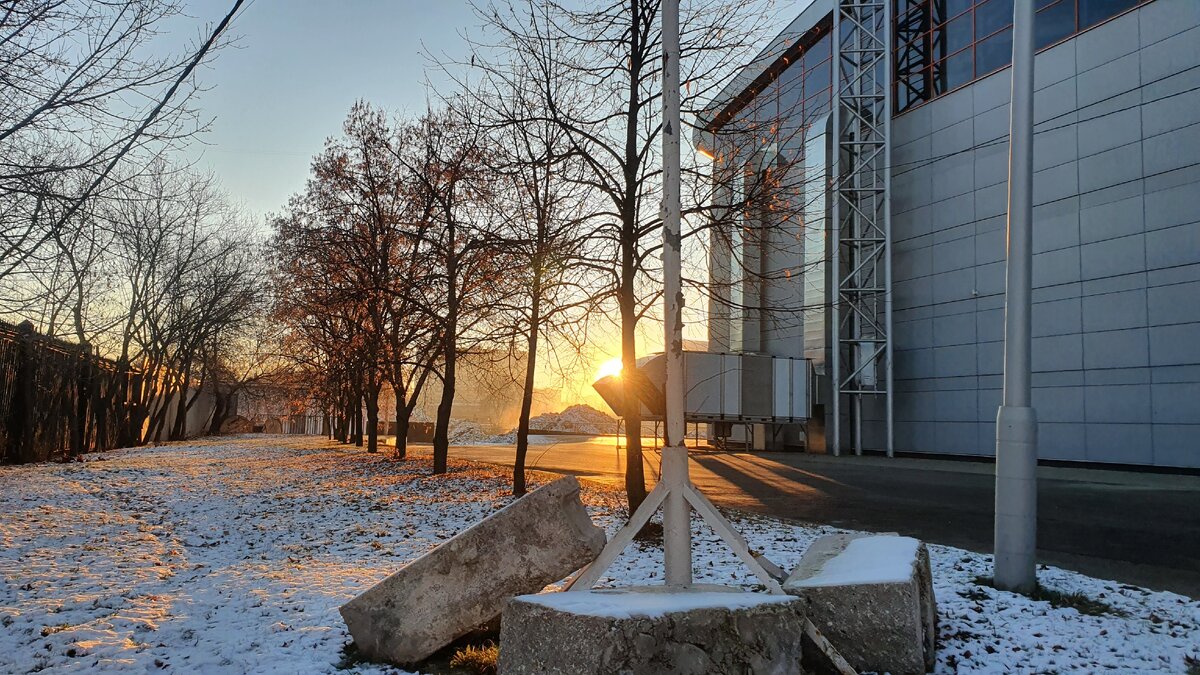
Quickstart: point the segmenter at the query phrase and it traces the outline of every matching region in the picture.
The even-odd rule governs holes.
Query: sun
[[[601,364],[597,371],[595,380],[599,380],[609,376],[619,377],[623,368],[623,364],[620,357],[615,357]]]

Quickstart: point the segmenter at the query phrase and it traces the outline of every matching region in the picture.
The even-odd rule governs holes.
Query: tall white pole
[[[684,492],[690,483],[685,439],[682,316],[683,300],[681,272],[681,176],[680,163],[681,129],[680,123],[679,0],[662,0],[663,84],[663,257],[664,277],[666,440],[662,453],[661,478],[670,490],[664,502],[664,550],[666,583],[671,586],[689,586],[692,582],[690,511]]]
[[[998,589],[1030,593],[1036,586],[1035,564],[1037,512],[1037,418],[1031,403],[1031,307],[1034,76],[1034,0],[1015,0],[1014,9],[1010,145],[1003,399],[997,418],[994,582]]]

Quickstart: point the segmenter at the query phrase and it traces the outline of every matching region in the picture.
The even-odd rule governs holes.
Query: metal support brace
[[[832,390],[829,447],[834,455],[841,454],[843,405],[849,404],[854,453],[863,453],[864,405],[868,399],[882,400],[885,429],[884,447],[890,457],[894,450],[893,425],[890,186],[891,51],[889,47],[892,3],[887,0],[838,0],[834,23],[834,76],[836,98],[833,113],[834,142],[833,165],[834,178],[831,235],[831,267],[836,281],[830,307],[831,353],[830,364]]]

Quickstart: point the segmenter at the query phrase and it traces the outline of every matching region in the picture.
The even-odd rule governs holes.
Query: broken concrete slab
[[[499,671],[502,675],[550,674],[589,675],[629,674],[698,675],[709,673],[744,673],[790,675],[800,672],[804,617],[800,610],[801,602],[791,596],[748,593],[722,587],[698,587],[681,591],[659,586],[636,588],[608,589],[523,596],[512,599],[505,608],[502,623]]]
[[[859,671],[891,672],[895,675],[919,675],[934,666],[937,616],[928,553],[924,544],[916,539],[891,535],[840,535],[821,536],[805,553],[797,567],[784,583],[784,590],[804,600],[804,612],[853,668]]]
[[[370,659],[405,664],[421,661],[452,641],[500,615],[507,600],[513,596],[537,592],[549,584],[561,580],[598,556],[606,541],[604,531],[593,524],[580,500],[580,485],[575,477],[565,477],[535,490],[469,528],[404,567],[339,608],[360,652]]]

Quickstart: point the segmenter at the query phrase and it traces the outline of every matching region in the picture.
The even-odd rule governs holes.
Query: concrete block
[[[805,614],[857,671],[889,672],[895,675],[921,675],[934,666],[937,616],[928,553],[923,543],[915,539],[890,535],[838,535],[821,536],[807,551],[784,585],[785,592],[801,597]]]
[[[536,490],[467,529],[412,562],[339,608],[359,650],[370,659],[406,664],[422,660],[450,642],[499,616],[509,597],[538,591],[587,564],[601,552],[606,540],[603,530],[593,525],[579,498],[580,485],[575,477],[564,477]]]
[[[661,586],[528,595],[512,599],[503,610],[499,672],[503,675],[562,675],[755,673],[784,675],[801,672],[801,644],[804,622],[800,601],[790,596],[746,593],[718,587],[701,587],[686,591],[670,591]]]

